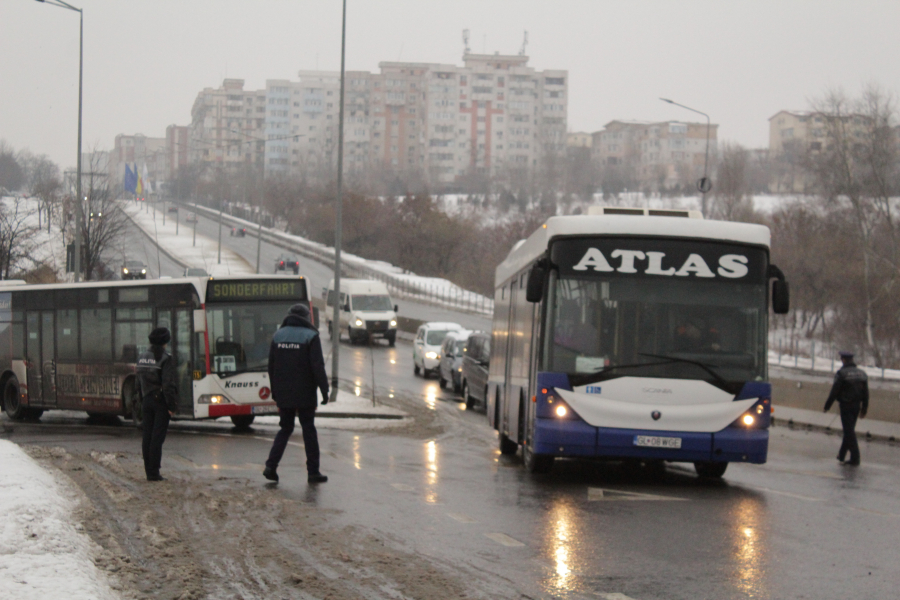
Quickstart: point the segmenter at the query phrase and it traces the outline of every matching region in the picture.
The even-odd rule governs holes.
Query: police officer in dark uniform
[[[856,366],[853,353],[846,351],[842,351],[838,353],[844,365],[835,374],[833,386],[824,407],[824,412],[828,411],[836,399],[839,405],[841,421],[843,430],[843,439],[837,458],[841,463],[856,466],[860,464],[860,452],[855,432],[856,423],[858,418],[866,418],[869,398],[869,393],[866,373]],[[848,451],[850,455],[849,460],[845,460]]]
[[[170,331],[162,326],[153,330],[149,335],[150,349],[142,353],[138,359],[137,371],[142,401],[143,427],[143,436],[142,451],[147,481],[160,481],[164,479],[160,474],[162,448],[167,432],[170,417],[173,416],[178,404],[178,394],[177,377],[175,361],[164,348],[171,338]]]
[[[292,306],[281,327],[274,335],[270,346],[268,371],[273,398],[278,406],[280,417],[280,430],[276,435],[263,474],[269,480],[278,482],[277,468],[294,428],[294,417],[298,417],[301,426],[307,459],[308,483],[324,483],[328,478],[320,472],[318,440],[314,420],[317,403],[317,390],[321,391],[324,406],[328,402],[329,388],[319,333],[310,320],[310,312],[306,303]]]

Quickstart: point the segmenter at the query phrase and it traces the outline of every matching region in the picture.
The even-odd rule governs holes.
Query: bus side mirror
[[[542,301],[544,294],[544,283],[546,271],[541,262],[537,262],[532,268],[529,274],[526,289],[526,299],[528,302],[535,303]]]
[[[393,308],[394,312],[397,313],[399,312],[398,305],[395,304]]]
[[[781,280],[775,280],[773,285],[772,296],[772,303],[774,314],[785,314],[789,312],[790,302],[789,285],[787,281]]]
[[[772,306],[775,314],[785,314],[789,312],[790,302],[789,286],[782,271],[773,264],[768,265],[767,279],[775,279],[772,290]]]

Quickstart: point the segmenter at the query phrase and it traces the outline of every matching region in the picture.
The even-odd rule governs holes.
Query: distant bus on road
[[[767,382],[767,332],[770,279],[775,279],[771,302],[776,313],[788,311],[788,287],[780,270],[769,262],[769,229],[759,225],[705,220],[685,211],[647,211],[643,209],[607,209],[606,214],[554,217],[516,247],[497,268],[487,411],[490,424],[499,431],[500,452],[513,455],[521,445],[527,469],[546,472],[557,457],[591,457],[624,459],[662,465],[664,461],[692,462],[700,476],[721,477],[729,462],[766,462],[772,386]]]
[[[76,284],[29,285],[0,285],[0,401],[8,416],[15,420],[38,419],[45,410],[74,410],[129,417],[139,426],[142,414],[135,372],[137,357],[149,347],[148,335],[154,327],[165,326],[173,332],[168,350],[176,361],[180,399],[176,419],[199,419],[229,416],[237,427],[249,426],[257,414],[277,413],[268,381],[267,366],[270,339],[293,304],[310,301],[305,277],[277,276],[243,276],[142,281],[91,282]]]

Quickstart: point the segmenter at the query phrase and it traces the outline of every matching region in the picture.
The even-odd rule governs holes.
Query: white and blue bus
[[[556,457],[634,460],[654,463],[691,462],[702,477],[722,477],[729,462],[765,463],[767,456],[772,387],[767,381],[767,329],[770,289],[774,313],[788,312],[788,287],[780,270],[769,262],[770,229],[760,225],[704,220],[694,211],[606,208],[589,215],[553,217],[527,239],[518,243],[496,270],[495,305],[486,414],[499,435],[501,453],[514,454],[521,445],[525,466],[532,472],[549,471]]]

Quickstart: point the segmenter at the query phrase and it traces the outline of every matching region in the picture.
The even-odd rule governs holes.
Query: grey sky
[[[570,75],[569,130],[596,131],[611,119],[703,120],[694,114],[658,101],[661,95],[706,112],[720,125],[720,138],[757,148],[768,145],[768,118],[781,109],[802,109],[829,87],[841,86],[853,94],[866,82],[876,82],[890,92],[900,91],[900,34],[900,1],[664,0],[348,0],[347,69],[377,71],[379,61],[412,61],[462,64],[462,29],[469,29],[472,52],[518,53],[526,29],[531,67],[568,69]],[[225,77],[246,79],[246,89],[260,89],[268,78],[296,79],[298,69],[338,70],[340,54],[340,0],[70,0],[85,9],[84,148],[110,149],[117,133],[162,137],[168,124],[188,125],[193,101],[203,87],[218,87]],[[19,148],[47,154],[65,168],[75,165],[76,150],[78,14],[31,0],[0,0],[0,138]]]

